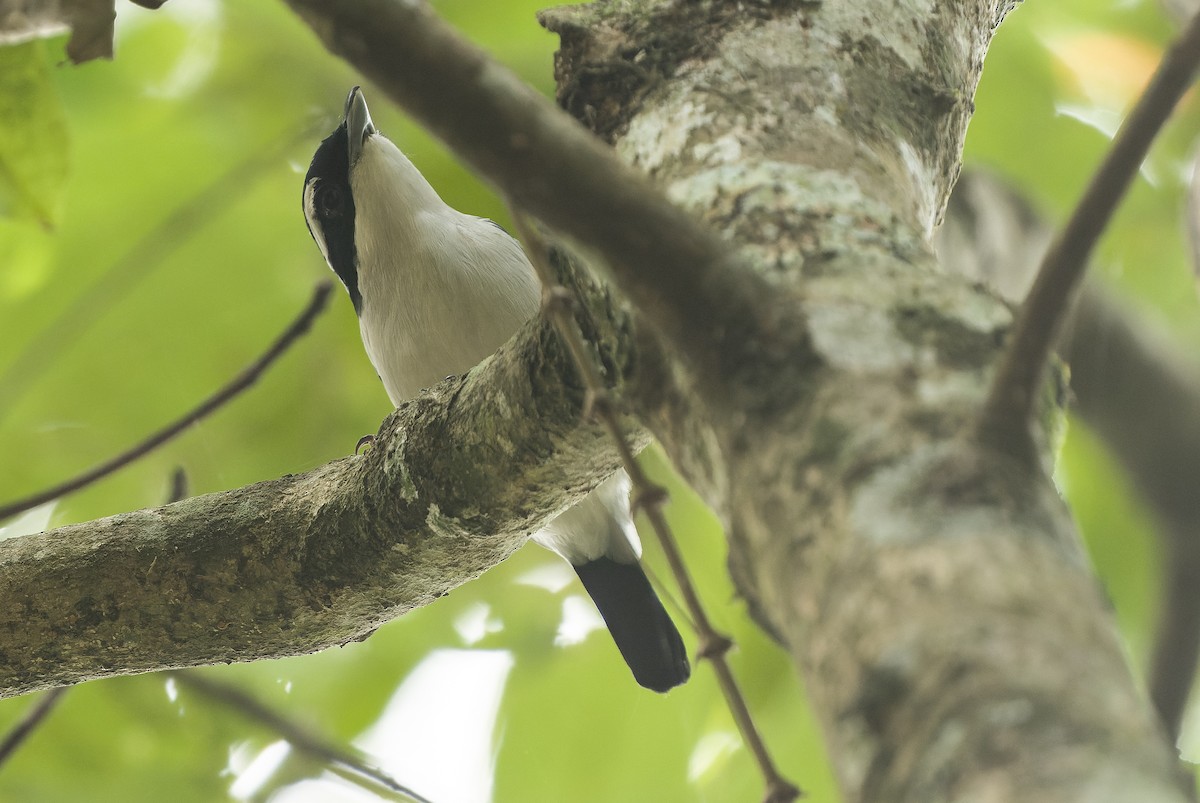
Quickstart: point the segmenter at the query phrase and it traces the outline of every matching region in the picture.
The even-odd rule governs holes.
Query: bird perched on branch
[[[330,267],[345,285],[357,314],[364,347],[394,405],[450,375],[464,373],[502,345],[538,312],[541,293],[536,275],[518,242],[492,221],[462,213],[446,205],[409,159],[374,127],[361,88],[354,87],[347,98],[343,122],[318,147],[305,180],[302,205],[310,232]],[[535,541],[562,556],[572,565],[605,621],[616,644],[638,683],[661,693],[686,681],[691,671],[681,637],[639,565],[640,547],[629,510],[629,480],[622,470],[533,536]]]

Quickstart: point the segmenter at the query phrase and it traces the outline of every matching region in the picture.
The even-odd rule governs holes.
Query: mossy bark
[[[561,36],[558,99],[675,200],[735,244],[749,276],[774,288],[750,320],[734,309],[718,326],[740,337],[712,343],[715,371],[692,367],[691,387],[702,401],[644,416],[673,459],[728,522],[733,575],[754,614],[791,652],[822,720],[847,800],[897,801],[1185,799],[1174,783],[1174,758],[1128,669],[1109,609],[1049,475],[1051,433],[1043,429],[1041,461],[1031,466],[981,447],[968,436],[1010,321],[1010,308],[979,282],[937,261],[929,242],[955,180],[972,96],[990,34],[1011,4],[1006,2],[762,4],[749,14],[725,14],[723,3],[603,2],[549,10],[540,20]]]

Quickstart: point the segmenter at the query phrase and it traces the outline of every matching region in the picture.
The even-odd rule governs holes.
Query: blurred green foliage
[[[174,0],[155,13],[121,4],[115,62],[64,66],[60,40],[0,49],[0,334],[0,498],[6,500],[41,488],[115,453],[193,404],[248,363],[295,313],[327,270],[311,243],[298,205],[303,174],[316,142],[336,123],[345,91],[360,80],[279,3]],[[401,723],[393,744],[437,746],[449,774],[494,761],[493,795],[496,800],[758,800],[760,784],[706,668],[685,687],[662,698],[635,686],[604,632],[594,630],[580,643],[555,647],[565,600],[580,593],[575,584],[553,591],[528,581],[560,566],[552,555],[531,546],[480,579],[382,629],[367,641],[307,657],[204,670],[253,691],[265,702],[332,738],[349,742],[373,729],[405,680],[433,654],[502,650],[512,657],[495,720],[479,715],[487,755],[468,755],[467,739],[436,744],[437,718]],[[34,801],[366,800],[310,763],[292,756],[254,788],[243,770],[277,735],[153,674],[76,687],[0,775],[0,803]],[[196,494],[308,469],[350,452],[359,436],[374,431],[390,407],[362,351],[350,303],[341,300],[253,391],[156,454],[54,508],[53,525],[161,503],[173,467],[184,466]],[[1104,36],[1155,52],[1173,30],[1151,2],[1058,1],[1023,5],[1005,22],[989,56],[968,141],[967,159],[1010,178],[1056,220],[1067,212],[1108,140],[1076,110],[1103,111],[1063,66],[1071,37]],[[786,774],[806,788],[813,803],[835,802],[832,778],[802,687],[785,655],[749,622],[725,572],[723,538],[716,522],[651,451],[646,464],[673,487],[672,518],[715,619],[740,645],[732,659],[765,735]],[[1102,248],[1103,267],[1125,292],[1156,312],[1186,345],[1200,337],[1181,221],[1197,111],[1191,98],[1158,147]],[[1157,550],[1147,519],[1100,446],[1074,427],[1059,472],[1139,666],[1146,653],[1158,587]],[[438,11],[542,91],[551,94],[554,39],[533,21],[538,0],[441,0]],[[380,100],[371,105],[377,124],[403,147],[449,202],[469,212],[504,219],[502,204],[435,142]],[[384,746],[372,758],[405,782],[432,770]],[[0,731],[12,726],[31,701],[0,701]],[[447,711],[472,688],[446,684],[431,703]],[[667,574],[655,545],[646,538],[650,568]],[[222,188],[205,204],[194,200],[212,186]]]
[[[32,220],[48,228],[57,223],[64,181],[67,171],[67,134],[65,116],[55,96],[51,71],[42,41],[33,41],[0,48],[0,120],[13,122],[0,128],[0,215],[13,220]]]

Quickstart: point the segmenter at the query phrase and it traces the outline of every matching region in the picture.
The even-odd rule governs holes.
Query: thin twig
[[[744,742],[754,757],[764,778],[766,788],[765,803],[786,803],[800,797],[800,789],[779,775],[725,657],[733,642],[713,627],[692,582],[675,539],[663,512],[667,496],[665,489],[651,482],[637,461],[623,430],[616,407],[593,358],[589,353],[572,314],[574,299],[568,290],[560,284],[549,262],[547,245],[521,212],[510,203],[511,217],[543,287],[543,306],[573,358],[586,387],[585,414],[599,418],[611,436],[634,490],[633,506],[643,511],[651,523],[671,569],[700,640],[699,657],[712,663],[720,687]]]
[[[4,417],[45,371],[58,364],[61,352],[74,343],[145,277],[155,270],[170,254],[188,242],[189,236],[199,232],[205,225],[230,208],[230,201],[243,196],[258,178],[276,168],[297,143],[309,140],[317,127],[310,125],[292,125],[287,130],[297,134],[277,138],[281,145],[267,153],[256,153],[234,165],[210,185],[189,198],[138,240],[52,320],[44,325],[0,376],[0,420]]]
[[[50,689],[34,704],[30,708],[21,721],[0,740],[0,766],[2,766],[44,720],[59,701],[69,687],[64,686]]]
[[[296,749],[332,766],[350,770],[345,777],[360,784],[364,780],[371,782],[370,790],[377,791],[375,784],[418,803],[431,803],[428,799],[401,784],[385,772],[372,766],[350,749],[334,744],[266,706],[255,697],[232,685],[214,680],[192,670],[177,670],[166,674],[189,688],[256,721],[281,736]]]
[[[978,436],[989,445],[1032,461],[1034,453],[1030,427],[1038,390],[1052,348],[1084,274],[1090,254],[1138,170],[1152,141],[1191,82],[1200,61],[1200,14],[1195,15],[1180,38],[1169,48],[1149,85],[1118,131],[1110,150],[1070,218],[1045,255],[1032,288],[1018,314],[1014,329],[989,391],[977,425]]]
[[[301,336],[307,332],[315,318],[325,307],[332,289],[332,282],[323,281],[315,288],[312,298],[304,310],[260,357],[226,385],[189,412],[128,450],[69,480],[25,498],[0,507],[0,521],[85,487],[125,466],[155,449],[214,412],[255,383],[266,369],[274,362]]]

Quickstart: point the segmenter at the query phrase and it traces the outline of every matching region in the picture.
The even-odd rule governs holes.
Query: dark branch
[[[1037,394],[1050,353],[1087,266],[1089,256],[1144,159],[1151,143],[1190,84],[1200,61],[1200,13],[1168,51],[1147,88],[1119,130],[1109,152],[1068,221],[1047,252],[1034,283],[1020,311],[978,422],[978,433],[986,444],[1032,461],[1034,453],[1030,429]]]
[[[48,690],[29,710],[21,720],[0,742],[0,767],[4,764],[29,737],[46,718],[60,700],[69,687],[61,687]]]
[[[89,286],[38,332],[0,376],[0,419],[45,372],[58,364],[60,354],[75,343],[141,281],[217,216],[229,208],[231,198],[239,197],[270,170],[277,167],[285,155],[301,141],[311,140],[317,131],[313,125],[292,124],[287,135],[275,138],[283,144],[267,153],[256,153],[234,165],[210,185],[185,201],[135,242]]]
[[[309,303],[304,310],[260,357],[226,385],[183,416],[148,437],[130,449],[58,485],[0,507],[0,521],[81,489],[113,473],[152,451],[218,410],[238,395],[253,385],[270,366],[289,349],[291,345],[308,331],[316,317],[324,310],[332,289],[332,282],[324,281],[317,286]]]
[[[322,762],[349,770],[355,780],[369,782],[367,789],[378,792],[378,787],[403,796],[418,803],[432,802],[397,781],[388,774],[370,764],[365,758],[351,749],[337,745],[273,710],[253,696],[230,684],[219,682],[193,671],[179,671],[168,674],[182,685],[259,723],[282,737],[295,748]]]

